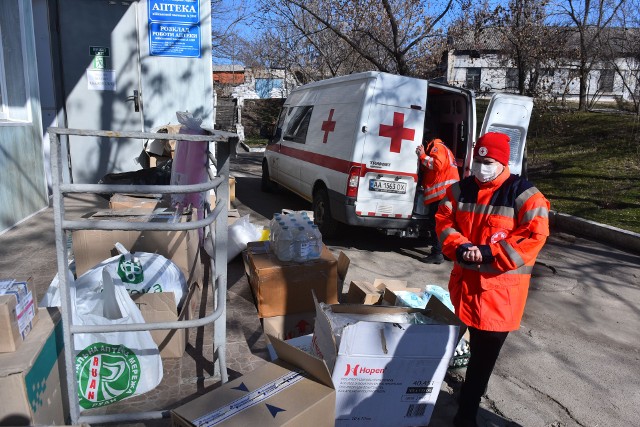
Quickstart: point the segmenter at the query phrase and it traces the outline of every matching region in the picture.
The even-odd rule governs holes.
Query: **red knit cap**
[[[508,135],[502,133],[490,132],[479,138],[474,149],[474,156],[486,157],[494,159],[507,167],[509,161],[510,153],[510,148],[509,143],[510,139]]]

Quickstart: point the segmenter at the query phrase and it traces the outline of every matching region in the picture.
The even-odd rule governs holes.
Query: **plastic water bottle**
[[[281,214],[277,213],[276,212],[273,216],[272,220],[270,221],[269,226],[270,230],[273,232],[278,223],[280,222],[281,218]]]
[[[278,235],[278,239],[276,243],[276,254],[277,258],[281,261],[292,261],[294,253],[293,248],[293,237],[289,227],[285,225],[283,226]]]
[[[309,260],[309,248],[310,250],[309,238],[303,226],[299,226],[296,234],[293,238],[294,256],[293,260],[297,262],[304,262]]]
[[[309,259],[317,259],[321,256],[323,247],[322,237],[317,225],[313,224],[310,230],[310,254]]]

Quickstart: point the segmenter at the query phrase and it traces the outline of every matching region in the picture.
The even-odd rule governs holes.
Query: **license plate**
[[[405,182],[380,180],[372,179],[369,182],[369,191],[375,191],[395,193],[405,194],[407,185]]]

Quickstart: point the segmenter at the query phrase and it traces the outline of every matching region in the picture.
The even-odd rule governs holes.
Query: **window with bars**
[[[600,71],[599,83],[598,81],[599,90],[605,92],[613,92],[614,88],[614,80],[615,74],[614,70],[610,69],[604,69]]]
[[[481,74],[481,68],[467,68],[466,81],[466,88],[474,90],[480,90]]]
[[[510,68],[506,70],[506,85],[505,89],[508,91],[514,91],[514,92],[518,90],[518,69],[516,68]]]

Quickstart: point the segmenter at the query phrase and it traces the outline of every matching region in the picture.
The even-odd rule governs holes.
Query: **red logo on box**
[[[351,363],[346,365],[346,370],[343,376],[349,376],[349,374],[356,376],[359,374],[373,375],[376,374],[383,374],[386,368],[370,368],[362,366],[362,367],[358,364],[354,365],[352,369]]]

